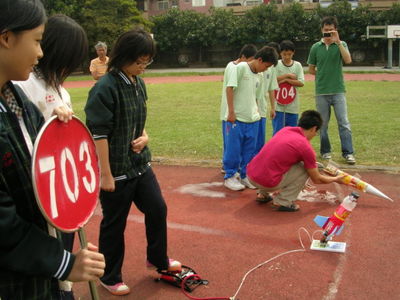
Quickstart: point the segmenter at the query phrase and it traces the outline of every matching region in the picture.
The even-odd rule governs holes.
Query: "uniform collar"
[[[118,74],[123,80],[126,84],[131,85],[132,85],[132,83],[130,79],[128,77],[123,71],[119,71]]]

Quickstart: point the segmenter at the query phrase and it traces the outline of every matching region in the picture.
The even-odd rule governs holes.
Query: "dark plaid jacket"
[[[90,91],[87,103],[85,107],[86,121],[88,127],[92,133],[95,140],[104,139],[108,139],[110,165],[113,176],[116,180],[130,179],[142,174],[148,169],[151,155],[147,145],[140,153],[136,153],[131,150],[131,141],[142,135],[145,126],[147,110],[146,104],[147,96],[145,85],[142,79],[136,76],[137,83],[132,83],[122,71],[114,71],[107,74],[100,79]]]
[[[48,235],[47,224],[36,203],[31,178],[31,155],[27,147],[16,115],[10,110],[4,98],[0,97],[0,296],[1,300],[21,300],[36,299],[40,300],[59,299],[54,295],[57,289],[57,281],[54,277],[58,275],[58,279],[65,279],[72,267],[74,256],[64,251],[62,242]],[[23,110],[23,119],[30,137],[34,141],[39,129],[45,120],[34,104],[28,101],[21,90],[8,83],[9,87],[14,95],[19,105]]]

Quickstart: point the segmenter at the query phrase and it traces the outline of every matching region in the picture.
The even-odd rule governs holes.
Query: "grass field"
[[[222,152],[221,124],[219,117],[220,100],[222,82],[198,82],[196,83],[162,84],[151,84],[147,85],[149,99],[148,104],[148,117],[146,129],[150,137],[150,146],[154,157],[163,157],[174,161],[186,163],[192,161],[210,161],[218,165]],[[354,147],[356,152],[357,164],[370,166],[374,165],[385,166],[400,166],[400,100],[398,96],[399,82],[350,81],[346,83],[349,117],[352,126]],[[84,119],[83,107],[86,101],[89,88],[76,88],[68,90],[71,95],[75,112],[80,118]],[[340,163],[344,163],[341,157],[340,144],[335,117],[333,112],[329,130],[333,153],[333,159]],[[314,98],[314,82],[307,82],[304,88],[300,89],[301,105],[302,110],[315,109]],[[319,154],[319,140],[317,136],[312,142],[315,150]],[[271,124],[268,120],[267,129],[267,138],[271,137]]]
[[[218,75],[223,75],[223,71],[218,71],[202,72],[196,71],[190,72],[182,71],[174,71],[172,72],[167,69],[162,71],[152,72],[150,70],[140,76],[144,78],[149,77],[168,77],[173,76],[177,77],[182,76],[195,76]],[[344,73],[351,74],[355,74],[378,73],[382,73],[391,74],[399,72],[396,68],[389,70],[380,70],[377,72],[373,70],[369,71],[359,70],[344,70]],[[88,74],[76,74],[68,77],[66,81],[84,81],[93,80],[92,76]],[[305,69],[305,74],[309,73]]]

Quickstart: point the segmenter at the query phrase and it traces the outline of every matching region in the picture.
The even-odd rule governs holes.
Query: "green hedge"
[[[370,10],[370,6],[362,6],[352,9],[349,2],[340,0],[326,8],[318,7],[311,11],[305,11],[302,5],[298,3],[286,5],[280,10],[276,4],[261,5],[249,10],[242,16],[234,15],[233,10],[218,8],[210,8],[209,15],[189,10],[170,9],[165,14],[153,17],[150,21],[155,24],[152,29],[160,51],[176,51],[183,48],[208,48],[218,46],[237,48],[247,43],[260,44],[271,41],[279,42],[286,39],[296,42],[311,42],[320,39],[320,21],[323,16],[332,15],[336,16],[339,22],[340,38],[351,43],[359,42],[361,44],[368,43],[361,38],[366,32],[366,26],[371,25],[400,24],[400,3],[394,3],[391,9],[384,11]]]

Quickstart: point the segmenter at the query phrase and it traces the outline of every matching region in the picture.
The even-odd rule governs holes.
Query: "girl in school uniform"
[[[41,47],[44,55],[39,61],[30,75],[28,80],[15,82],[38,108],[42,113],[46,121],[53,115],[57,115],[58,119],[64,122],[68,122],[72,117],[73,113],[70,95],[62,85],[67,77],[78,67],[83,63],[87,56],[88,50],[88,42],[86,34],[82,27],[72,19],[67,16],[59,14],[49,18],[46,24],[41,43]],[[63,300],[73,300],[72,283],[65,281],[60,283]],[[61,233],[65,249],[71,252],[73,249],[74,233]]]
[[[48,234],[47,223],[37,206],[34,194],[30,169],[33,144],[44,121],[43,116],[34,104],[30,102],[20,88],[12,84],[12,80],[26,80],[43,54],[40,44],[44,30],[46,19],[45,11],[40,0],[1,0],[0,6],[0,173],[0,299],[5,300],[19,300],[28,299],[47,300],[60,299],[58,279],[76,281],[94,280],[103,275],[104,265],[104,256],[96,252],[97,248],[92,244],[74,254],[64,249],[63,243]]]
[[[101,173],[101,184],[100,201],[102,206],[103,218],[100,226],[99,251],[104,254],[106,261],[105,273],[100,282],[112,295],[124,295],[130,293],[130,288],[124,283],[121,272],[123,263],[125,246],[124,241],[124,232],[132,201],[145,216],[145,220],[147,243],[147,268],[154,269],[176,271],[181,271],[181,263],[167,257],[167,207],[162,195],[158,182],[150,164],[151,156],[147,146],[148,138],[145,128],[147,113],[146,101],[147,94],[144,82],[139,76],[151,62],[155,54],[155,45],[151,36],[143,30],[132,30],[121,35],[114,46],[109,60],[108,73],[101,78],[90,91],[87,103],[85,107],[87,125],[93,134],[100,161]]]

